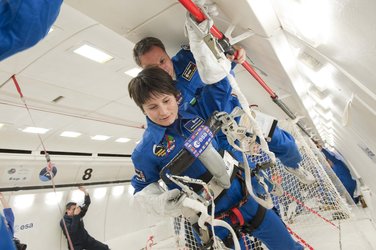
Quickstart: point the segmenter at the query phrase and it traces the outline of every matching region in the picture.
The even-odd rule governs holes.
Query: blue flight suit
[[[184,47],[171,59],[173,63],[176,76],[176,86],[181,93],[178,101],[179,103],[179,109],[186,109],[195,102],[200,94],[200,89],[205,85],[202,81],[197,70],[194,57],[188,47]],[[277,158],[279,158],[285,166],[293,168],[299,168],[298,164],[302,159],[294,139],[289,133],[277,127],[276,127],[270,142],[268,144],[270,151],[274,152]],[[220,111],[225,111],[230,114],[234,107],[240,106],[238,99],[230,94],[230,96],[227,101],[227,105],[223,106],[223,110],[217,110]],[[232,63],[232,68],[236,67],[236,63]]]
[[[64,220],[66,227],[73,245],[74,250],[92,249],[101,250],[109,250],[109,247],[101,242],[98,241],[90,235],[87,231],[84,226],[83,218],[86,214],[91,203],[90,195],[85,195],[84,205],[81,208],[81,212],[77,215],[69,216],[65,213],[64,217],[60,221],[60,226],[66,238],[67,237],[63,221]],[[70,249],[69,242],[68,243],[68,249]]]
[[[14,214],[11,208],[4,208],[3,211],[4,216],[6,221],[7,221],[8,227],[9,232],[12,238],[14,237],[14,223],[15,219]]]
[[[326,158],[330,160],[333,164],[332,169],[340,180],[348,192],[355,202],[359,201],[358,200],[357,197],[354,197],[354,193],[356,188],[356,182],[352,177],[350,171],[343,161],[341,157],[337,155],[333,152],[330,152],[329,150],[322,148],[322,151]]]
[[[16,53],[26,49],[34,45],[45,36],[56,19],[59,13],[62,0],[7,0],[5,1],[0,1],[0,50],[0,61]]]
[[[147,118],[147,126],[142,139],[132,154],[132,160],[135,167],[136,175],[132,178],[131,183],[137,193],[150,184],[156,182],[160,179],[160,171],[183,147],[184,142],[198,125],[204,123],[211,115],[215,110],[224,109],[227,102],[231,96],[231,86],[226,78],[215,84],[208,85],[201,89],[201,91],[194,105],[187,105],[187,110],[179,110],[179,118],[171,125],[167,127],[159,126]],[[261,240],[267,245],[269,249],[303,249],[303,247],[292,239],[281,220],[272,210],[267,210],[264,218],[261,224],[252,234]],[[245,198],[243,192],[240,178],[235,177],[231,183],[230,189],[226,190],[225,194],[216,200],[215,213],[217,215],[222,212],[226,211],[235,206]],[[255,215],[259,205],[253,198],[249,197],[244,205],[239,208],[246,222],[250,222]],[[181,174],[194,178],[198,178],[207,172],[206,169],[200,161],[196,159],[190,167]],[[226,237],[228,233],[226,229],[220,228],[216,229],[216,235],[222,238]],[[225,146],[215,137],[212,142],[214,147],[218,150]],[[174,188],[173,185],[168,184],[169,189]]]
[[[5,223],[4,218],[0,213],[0,249],[9,250],[16,250],[13,240],[13,238],[6,224]]]

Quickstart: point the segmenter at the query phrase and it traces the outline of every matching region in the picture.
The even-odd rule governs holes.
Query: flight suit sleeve
[[[45,37],[53,23],[54,23],[59,13],[62,0],[9,0],[5,1],[0,1],[0,14],[1,18],[0,23],[0,35],[1,39],[0,46],[0,61],[16,53],[26,49],[34,45],[44,37]]]
[[[3,210],[4,216],[7,221],[8,225],[10,229],[10,232],[13,236],[14,234],[14,223],[15,219],[14,214],[11,208],[4,208]]]
[[[276,127],[271,141],[268,144],[270,151],[272,151],[275,155],[284,165],[290,167],[294,167],[298,166],[298,163],[302,160],[302,156],[301,156],[297,146],[295,140],[292,135],[278,127]]]
[[[151,156],[152,152],[147,152],[149,151],[144,149],[141,151],[135,150],[132,154],[132,161],[134,165],[135,170],[135,174],[132,178],[131,183],[135,189],[134,193],[137,193],[150,184],[158,181],[160,178],[159,171],[160,173],[160,167],[152,160],[150,156]]]
[[[84,203],[81,208],[80,216],[83,217],[85,216],[91,203],[90,195],[88,194],[89,195],[85,195],[85,198]]]
[[[7,229],[3,216],[0,213],[0,249],[4,249],[15,250],[14,244],[12,238],[12,237]]]

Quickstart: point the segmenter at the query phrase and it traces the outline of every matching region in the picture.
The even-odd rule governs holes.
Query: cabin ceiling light
[[[102,135],[94,135],[96,136],[92,136],[91,139],[94,140],[104,141],[110,138],[110,136]]]
[[[321,124],[326,128],[328,129],[326,130],[330,130],[331,129],[332,131],[333,126],[333,122],[331,121],[327,122]]]
[[[309,109],[308,112],[311,118],[313,119],[317,117],[318,115],[318,113],[313,109]]]
[[[293,82],[294,87],[296,91],[299,96],[303,96],[307,94],[307,90],[311,84],[308,80],[306,80],[301,77],[296,77],[298,78],[294,81]]]
[[[126,74],[132,77],[136,77],[137,76],[139,72],[141,72],[142,69],[138,67],[134,67],[136,68],[133,68],[124,72]]]
[[[0,123],[0,129],[5,125],[1,123]]]
[[[96,188],[94,191],[94,198],[98,199],[102,199],[104,196],[105,198],[105,196],[107,192],[107,188],[105,187],[99,187],[101,188]]]
[[[131,185],[129,185],[128,190],[128,195],[129,193],[132,197],[134,195],[134,191],[135,191],[134,187]]]
[[[86,44],[85,44],[80,47],[74,50],[74,53],[78,54],[89,59],[99,63],[104,63],[112,59],[113,59],[113,57],[98,49]]]
[[[316,116],[312,118],[313,121],[316,126],[316,127],[320,125],[321,125],[322,122],[319,116]]]
[[[309,53],[305,51],[301,51],[298,55],[298,60],[315,72],[318,72],[323,66],[323,65],[320,60],[313,56]]]
[[[128,142],[132,139],[126,138],[117,138],[119,139],[115,140],[115,142],[124,143]]]
[[[316,105],[316,107],[320,106],[322,108],[320,109],[325,109],[325,111],[328,111],[332,105],[331,97],[328,95],[318,95],[310,90],[307,91],[307,92],[310,97],[311,95],[312,99],[319,105]]]
[[[45,195],[45,203],[48,205],[55,205],[60,203],[61,201],[63,196],[63,192],[50,192]]]
[[[29,133],[44,134],[49,131],[49,129],[36,127],[26,127],[26,128],[21,131],[24,132]]]
[[[306,96],[302,97],[303,101],[302,99],[304,105],[307,110],[308,110],[312,109],[315,105],[316,104],[314,100],[308,95],[304,95]]]
[[[327,98],[330,94],[329,91],[321,91],[313,84],[311,84],[308,89],[308,91],[307,91],[309,95],[315,99],[323,100]]]
[[[24,209],[28,208],[32,206],[35,198],[35,194],[26,194],[24,195],[19,195],[15,196],[14,201],[14,207],[18,209]]]
[[[118,197],[122,195],[124,192],[124,188],[125,190],[124,186],[115,186],[112,188],[112,192],[111,192],[114,197]]]
[[[299,68],[301,72],[302,73],[307,76],[307,78],[311,80],[312,82],[319,91],[324,92],[327,88],[331,88],[334,84],[334,75],[336,71],[334,67],[330,64],[327,63],[324,67],[317,72],[314,71],[309,68],[302,63],[299,63]]]
[[[75,138],[81,135],[81,133],[70,131],[65,131],[61,133],[60,136],[64,137],[68,137]]]
[[[325,112],[321,112],[321,110],[317,109],[315,109],[319,115],[327,121],[331,121],[333,118],[333,114],[331,110],[330,112],[330,110],[324,113]]]

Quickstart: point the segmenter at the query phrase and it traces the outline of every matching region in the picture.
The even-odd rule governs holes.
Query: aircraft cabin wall
[[[126,245],[128,249],[140,249],[145,246],[148,236],[152,235],[159,239],[165,239],[172,235],[171,228],[172,224],[145,213],[133,199],[133,189],[130,183],[130,179],[133,174],[133,168],[129,159],[83,159],[83,157],[66,157],[50,156],[57,170],[54,180],[56,187],[56,192],[51,188],[52,183],[47,176],[38,174],[45,169],[45,161],[43,156],[34,156],[25,161],[25,156],[13,156],[13,160],[6,156],[0,159],[0,168],[1,184],[0,189],[7,199],[15,214],[15,236],[28,245],[28,249],[67,249],[67,242],[58,223],[65,212],[65,204],[70,201],[77,202],[79,206],[84,200],[84,194],[76,188],[78,184],[84,185],[88,190],[91,198],[91,204],[84,220],[85,226],[91,236],[99,240],[107,243],[114,249],[123,249],[122,246]]]
[[[91,197],[92,202],[87,213],[84,218],[85,227],[91,236],[101,241],[106,243],[113,249],[124,249],[124,245],[129,249],[140,249],[145,247],[148,237],[152,235],[158,239],[165,239],[172,235],[171,225],[153,216],[145,214],[134,200],[132,195],[129,190],[131,189],[129,184],[123,184],[119,185],[93,186],[87,187]],[[60,220],[62,217],[60,210],[65,212],[65,204],[69,201],[75,201],[79,204],[83,202],[83,193],[76,188],[62,188],[57,190],[56,195],[51,190],[25,191],[3,193],[8,198],[10,194],[9,204],[13,209],[15,216],[15,236],[28,245],[28,249],[38,249],[43,250],[58,249],[67,250],[67,241],[59,225]]]

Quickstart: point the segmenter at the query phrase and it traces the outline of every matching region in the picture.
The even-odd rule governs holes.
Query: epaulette
[[[186,50],[188,50],[189,52],[190,48],[190,45],[188,44],[183,44],[185,45],[181,45],[181,49]]]

